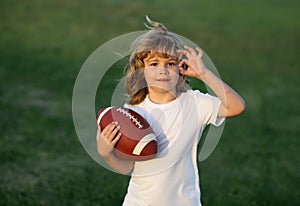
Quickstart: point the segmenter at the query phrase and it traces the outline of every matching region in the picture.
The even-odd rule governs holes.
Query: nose
[[[166,66],[159,68],[159,74],[169,74],[169,70],[170,69],[166,68]]]

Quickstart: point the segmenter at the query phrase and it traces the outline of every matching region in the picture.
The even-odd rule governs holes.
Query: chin
[[[166,93],[175,93],[176,91],[175,87],[168,87],[156,86],[152,86],[151,89],[153,92]]]

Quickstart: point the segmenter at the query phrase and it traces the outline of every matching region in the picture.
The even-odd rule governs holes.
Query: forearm
[[[122,174],[128,174],[132,170],[134,165],[134,161],[130,161],[128,160],[122,159],[118,157],[113,154],[112,154],[108,157],[103,158],[106,163],[114,170]]]
[[[226,117],[235,116],[239,114],[244,111],[245,107],[245,103],[241,96],[234,90],[228,85],[224,82],[212,72],[210,70],[206,69],[204,73],[198,76],[197,78],[204,82],[217,96],[220,100],[221,100],[222,104],[220,108],[218,116],[221,117]]]

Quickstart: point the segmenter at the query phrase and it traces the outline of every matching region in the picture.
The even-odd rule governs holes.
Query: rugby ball
[[[122,135],[118,142],[116,143],[114,152],[119,158],[135,161],[143,161],[148,160],[154,158],[157,152],[157,140],[155,135],[152,129],[147,121],[140,115],[136,112],[130,109],[122,107],[114,107],[110,107],[104,108],[99,111],[97,115],[97,122],[100,126],[102,131],[108,124],[117,121],[121,127],[120,131]]]

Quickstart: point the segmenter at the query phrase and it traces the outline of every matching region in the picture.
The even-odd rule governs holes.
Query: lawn
[[[76,134],[72,116],[72,94],[77,75],[85,61],[95,50],[106,42],[122,34],[145,29],[143,24],[146,13],[155,20],[162,21],[170,30],[195,42],[211,57],[222,78],[240,93],[246,101],[248,109],[240,116],[227,120],[221,140],[211,156],[204,161],[199,162],[203,206],[227,206],[300,205],[299,129],[300,119],[299,99],[300,93],[299,87],[300,75],[299,69],[300,3],[295,0],[274,0],[254,1],[220,0],[204,1],[154,0],[150,1],[114,0],[63,0],[1,0],[0,5],[0,129],[0,205],[92,205],[115,206],[121,205],[127,186],[129,177],[114,173],[102,167],[90,157],[83,147]],[[98,87],[95,109],[107,106],[111,99],[111,93],[122,76],[123,68],[122,64],[115,64]],[[192,79],[190,84],[194,88],[203,88],[202,83]]]

